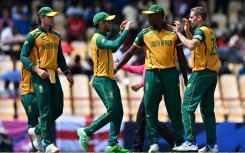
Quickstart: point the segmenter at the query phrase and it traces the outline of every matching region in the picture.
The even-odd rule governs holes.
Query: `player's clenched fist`
[[[47,78],[49,76],[47,72],[46,71],[39,68],[35,68],[35,70],[34,71],[43,79]]]

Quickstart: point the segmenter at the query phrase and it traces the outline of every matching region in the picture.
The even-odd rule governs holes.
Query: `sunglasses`
[[[107,22],[109,24],[113,23],[110,21],[112,20],[104,20],[100,22]]]

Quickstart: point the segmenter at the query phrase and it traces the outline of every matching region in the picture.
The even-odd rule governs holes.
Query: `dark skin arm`
[[[114,71],[115,75],[119,69],[129,61],[131,57],[135,54],[138,49],[139,48],[134,45],[132,45],[126,52],[121,60],[115,68]]]
[[[186,58],[183,52],[183,48],[182,45],[180,46],[176,46],[178,59],[179,65],[182,75],[184,79],[184,83],[186,87],[188,83],[187,70],[187,63]]]

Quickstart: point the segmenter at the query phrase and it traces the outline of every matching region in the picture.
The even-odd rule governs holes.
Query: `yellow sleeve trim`
[[[31,70],[34,71],[37,67],[36,66]]]
[[[179,44],[175,45],[177,46],[180,46],[184,44],[181,43]]]
[[[134,46],[138,47],[136,48],[141,48],[141,47],[134,43]]]

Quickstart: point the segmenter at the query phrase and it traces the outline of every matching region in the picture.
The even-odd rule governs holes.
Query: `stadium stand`
[[[13,100],[11,99],[1,99],[0,106],[0,119],[3,120],[13,120],[14,118],[14,113],[15,113]]]
[[[129,97],[129,101],[130,111],[132,117],[132,121],[135,121],[136,119],[138,109],[144,94],[144,92],[142,88],[137,92],[134,92],[131,88],[131,86],[135,84],[140,83],[142,75],[132,74],[134,73],[129,73],[127,72],[130,84],[129,82],[129,90],[128,88],[129,94],[128,93]]]
[[[88,83],[89,81],[87,75],[80,74],[82,75],[75,75],[73,76],[74,80],[74,82],[76,82],[73,87],[72,90],[73,103],[75,104],[73,106],[74,110],[74,114],[76,115],[80,115],[89,116],[91,115],[90,102],[90,91]]]
[[[17,118],[21,120],[27,120],[27,116],[24,108],[20,100],[19,100],[16,102],[17,106]]]
[[[238,89],[238,85],[237,76],[233,74],[224,74],[220,76],[220,81],[222,97],[224,105],[224,107],[228,107],[228,108],[232,106],[239,106],[241,104],[240,99],[239,91]]]

